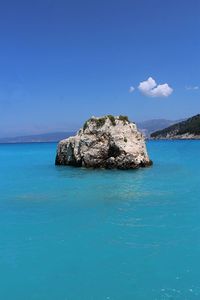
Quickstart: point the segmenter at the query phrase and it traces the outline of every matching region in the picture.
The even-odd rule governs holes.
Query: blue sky
[[[116,114],[126,114],[133,120],[138,121],[156,118],[178,119],[196,114],[200,112],[200,45],[200,0],[150,0],[135,0],[67,1],[38,0],[32,1],[13,1],[7,0],[0,3],[0,38],[1,43],[0,60],[0,136],[24,134],[76,129],[88,118],[93,115]],[[140,83],[145,81],[150,77],[156,81],[157,85],[166,83],[168,88],[172,88],[166,96],[162,96],[162,86],[156,90],[145,91],[137,88]],[[129,92],[130,86],[135,88],[133,92]],[[161,93],[156,92],[161,89]]]

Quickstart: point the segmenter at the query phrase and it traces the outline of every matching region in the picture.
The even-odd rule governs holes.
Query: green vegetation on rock
[[[129,118],[128,120],[128,116],[126,116],[120,115],[119,117],[119,121],[120,120],[124,122],[125,125],[127,123],[125,122],[130,123]]]
[[[88,121],[90,120],[88,120],[84,123],[83,128],[84,132],[86,130],[88,126]]]
[[[92,122],[93,120],[96,124],[96,125],[98,128],[101,127],[105,124],[106,118],[107,117],[100,117],[102,118],[92,119]]]
[[[83,126],[83,130],[85,131],[88,127],[89,122],[95,122],[95,123],[98,128],[103,126],[105,123],[107,117],[105,116],[106,117],[96,118],[91,118],[86,121]]]
[[[107,116],[110,120],[113,126],[117,125],[116,124],[115,117],[112,115],[107,115]]]
[[[112,125],[114,126],[116,125],[116,121],[117,119],[121,121],[123,121],[124,125],[128,122],[129,124],[130,122],[127,116],[123,116],[121,115],[118,117],[116,117],[112,115],[106,115],[106,116],[98,118],[91,118],[86,121],[83,126],[83,130],[85,131],[88,127],[89,122],[95,122],[95,123],[97,127],[98,128],[102,127],[105,123],[107,118],[108,119],[109,119]]]

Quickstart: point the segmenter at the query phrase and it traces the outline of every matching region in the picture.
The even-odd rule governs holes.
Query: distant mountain
[[[75,132],[56,132],[52,133],[48,133],[35,135],[22,136],[14,137],[8,138],[10,137],[4,138],[0,138],[0,143],[25,143],[44,142],[56,142],[62,139],[64,139],[72,135],[74,135]]]
[[[0,143],[20,143],[49,142],[57,142],[62,139],[66,138],[75,134],[75,132],[50,132],[52,133],[47,133],[34,135],[30,135],[13,137],[0,138]],[[180,121],[175,121],[163,119],[151,119],[153,120],[149,120],[141,122],[137,122],[137,126],[140,131],[148,138],[150,137],[151,133],[159,131],[165,128],[170,126],[175,123],[179,122]]]
[[[198,114],[186,120],[177,123],[162,130],[157,131],[151,134],[151,137],[155,139],[200,139],[200,114]]]
[[[150,120],[141,122],[138,122],[137,125],[140,131],[142,131],[145,136],[147,137],[151,136],[149,135],[154,132],[165,128],[168,127],[173,124],[179,121],[175,121],[163,119],[154,119]]]

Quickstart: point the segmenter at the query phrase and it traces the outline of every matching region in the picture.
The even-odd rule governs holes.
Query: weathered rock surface
[[[130,122],[127,117],[119,116],[120,117],[107,116],[98,118],[93,117],[84,124],[83,128],[80,129],[76,135],[60,141],[58,145],[55,165],[67,165],[83,167],[104,168],[132,169],[134,168],[150,166],[152,163],[148,156],[143,135],[138,131],[136,125]]]

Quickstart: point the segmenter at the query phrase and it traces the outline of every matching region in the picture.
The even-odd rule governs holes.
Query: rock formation
[[[150,166],[152,163],[148,156],[143,135],[138,131],[136,125],[128,120],[127,116],[122,116],[116,117],[109,115],[100,118],[93,117],[86,122],[76,135],[60,141],[58,145],[55,165],[68,165],[81,167],[104,168],[135,169],[134,168]]]

